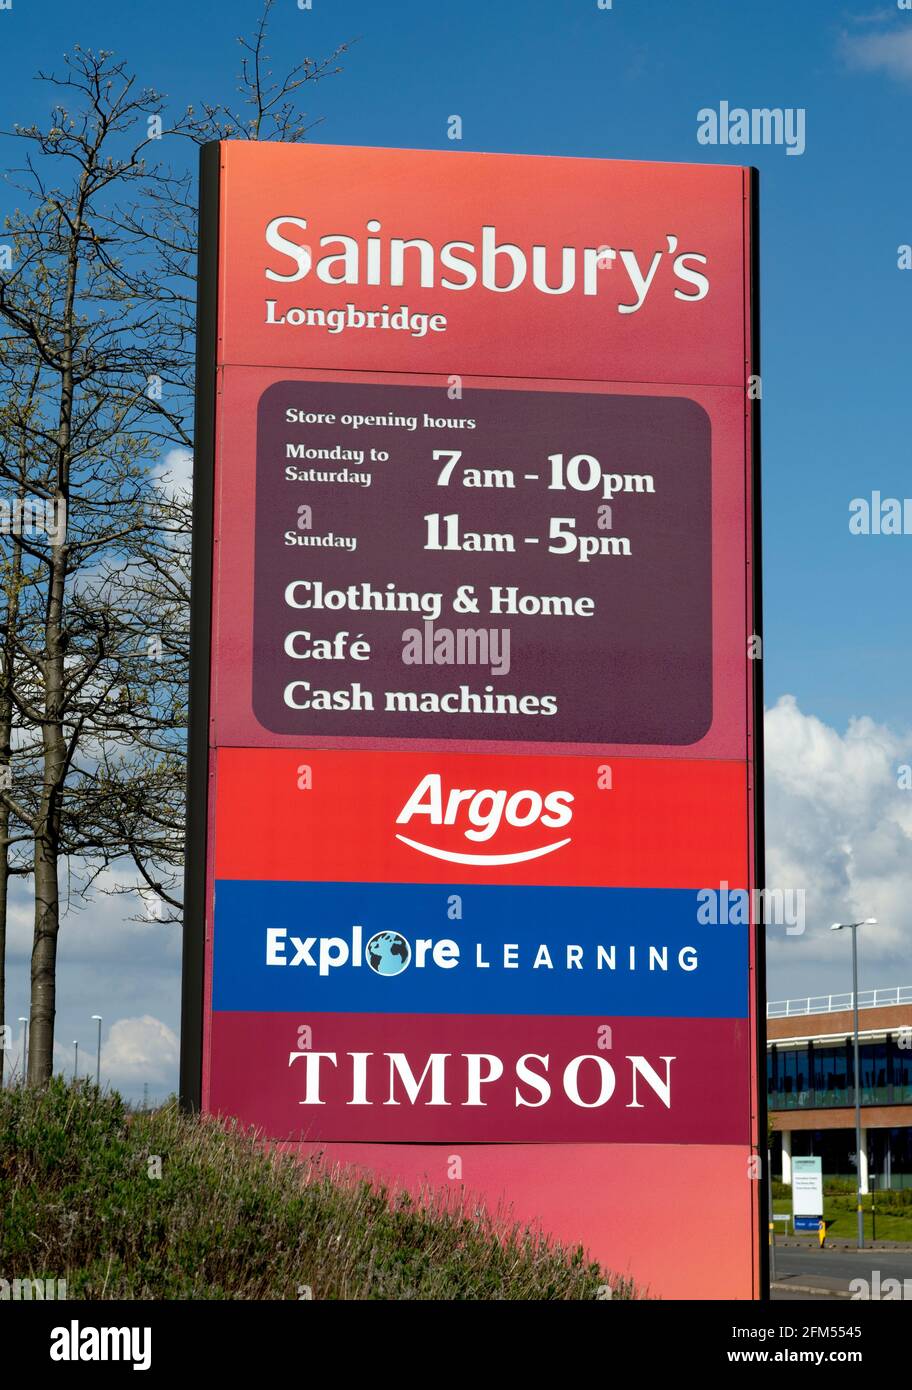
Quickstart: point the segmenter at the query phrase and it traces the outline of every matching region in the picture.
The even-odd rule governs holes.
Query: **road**
[[[850,1293],[850,1281],[862,1278],[867,1280],[875,1297],[879,1287],[881,1296],[903,1297],[902,1281],[909,1280],[904,1290],[906,1299],[912,1299],[912,1251],[820,1249],[813,1248],[803,1249],[777,1247],[775,1254],[775,1270],[773,1298],[778,1300],[801,1299],[845,1296]],[[898,1279],[901,1286],[899,1290],[882,1284],[886,1279]],[[811,1287],[827,1291],[817,1294],[805,1292]]]

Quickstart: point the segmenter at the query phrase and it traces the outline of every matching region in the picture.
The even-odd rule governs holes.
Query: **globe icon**
[[[398,975],[409,965],[411,957],[411,949],[407,940],[397,932],[387,930],[376,933],[366,942],[365,953],[367,963],[372,970],[379,975],[389,977]]]

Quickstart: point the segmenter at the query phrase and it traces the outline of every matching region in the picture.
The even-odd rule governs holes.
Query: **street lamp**
[[[98,1015],[92,1015],[92,1020],[98,1022],[97,1062],[96,1073],[96,1086],[100,1091],[100,1064],[101,1042],[101,1032],[102,1016]]]
[[[857,949],[857,928],[862,925],[877,925],[877,919],[871,918],[847,924],[835,923],[830,927],[833,931],[850,929],[852,933],[853,998],[854,1044],[854,1072],[857,1192],[857,1249],[864,1249],[863,1209],[862,1204],[862,1159],[860,1074],[859,1049],[858,992]]]
[[[20,1016],[17,1021],[24,1025],[23,1062],[23,1082],[27,1083],[28,1047],[28,1017]]]
[[[74,1082],[78,1079],[78,1040],[73,1040],[74,1052],[74,1072],[73,1076]]]

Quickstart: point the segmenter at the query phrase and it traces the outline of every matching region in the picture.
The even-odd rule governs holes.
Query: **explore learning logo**
[[[409,965],[411,958],[411,948],[407,940],[397,932],[385,930],[374,934],[368,941],[365,948],[365,959],[368,967],[378,975],[387,977],[399,975]]]

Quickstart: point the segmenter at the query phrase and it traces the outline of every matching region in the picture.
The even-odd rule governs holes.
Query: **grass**
[[[65,1279],[70,1299],[251,1299],[592,1300],[610,1283],[615,1300],[638,1297],[632,1286],[587,1260],[582,1249],[566,1249],[454,1198],[427,1195],[420,1204],[404,1192],[389,1192],[316,1160],[304,1164],[270,1150],[252,1133],[181,1113],[174,1103],[149,1113],[132,1113],[117,1093],[100,1094],[90,1082],[65,1083],[57,1077],[42,1091],[11,1087],[0,1093],[0,1276],[9,1279]]]
[[[906,1189],[900,1192],[876,1194],[876,1239],[912,1242],[912,1190]],[[824,1218],[827,1224],[827,1237],[855,1240],[857,1233],[856,1201],[854,1192],[828,1192],[825,1187],[824,1200]],[[866,1241],[874,1238],[871,1210],[871,1195],[863,1197],[864,1213],[864,1230]],[[791,1199],[773,1196],[774,1213],[791,1213]],[[776,1222],[777,1234],[792,1233],[791,1224]]]

